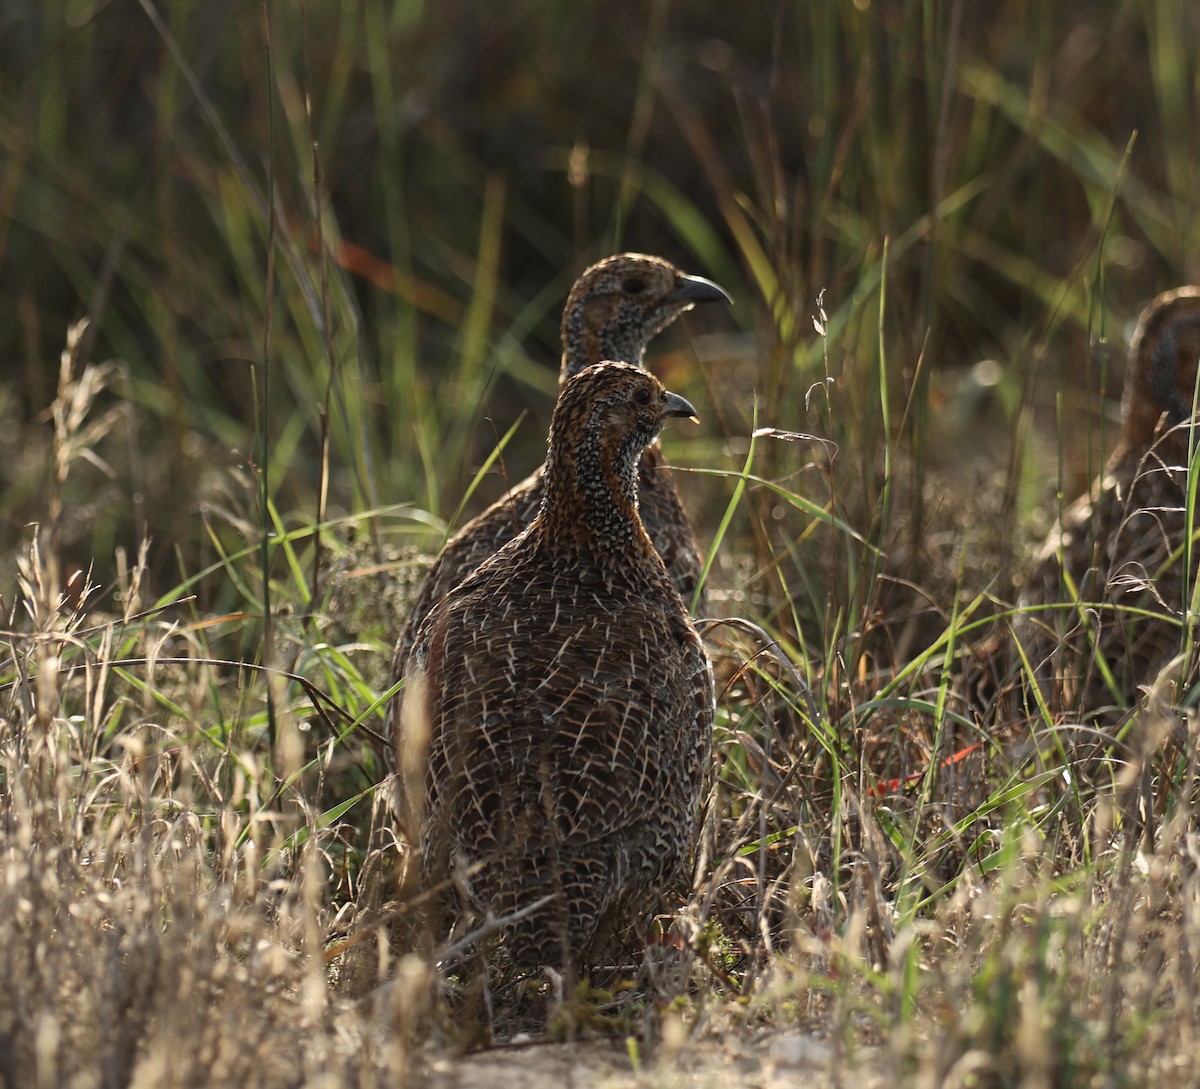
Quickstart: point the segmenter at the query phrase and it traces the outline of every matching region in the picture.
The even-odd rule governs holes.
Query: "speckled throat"
[[[596,420],[591,420],[580,439],[565,450],[560,465],[552,447],[546,463],[547,490],[542,511],[549,530],[559,539],[570,538],[604,556],[632,545],[643,552],[651,546],[638,514],[638,466],[644,447],[655,438],[661,428],[637,430],[622,438],[619,444],[605,442]],[[582,511],[584,526],[578,521]]]

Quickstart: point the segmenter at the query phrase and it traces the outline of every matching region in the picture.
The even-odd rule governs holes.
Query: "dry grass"
[[[845,631],[828,654],[806,652],[749,621],[729,620],[708,630],[724,685],[697,887],[638,968],[596,974],[579,992],[556,997],[535,980],[494,978],[490,1009],[414,951],[413,906],[395,884],[397,853],[367,726],[378,721],[382,679],[369,683],[352,659],[386,660],[386,647],[321,640],[310,619],[280,615],[276,637],[289,651],[288,669],[254,670],[213,650],[231,616],[188,619],[186,584],[147,608],[145,552],[104,608],[85,573],[65,568],[53,545],[58,495],[121,413],[99,406],[103,373],[79,360],[72,330],[55,399],[50,517],[20,560],[9,620],[0,757],[4,826],[0,945],[10,984],[0,1008],[6,1085],[285,1085],[466,1084],[500,1075],[477,1060],[449,1064],[446,1056],[522,1030],[587,1041],[575,1060],[620,1084],[718,1083],[728,1063],[768,1085],[800,1080],[868,1086],[898,1069],[912,1085],[1085,1085],[1195,1076],[1200,922],[1194,822],[1198,717],[1171,704],[1167,681],[1152,691],[1118,743],[1079,750],[1053,731],[983,733],[963,691],[955,643],[967,643],[972,608],[952,612],[942,630],[910,661],[885,660],[874,626]],[[322,628],[362,624],[373,599],[360,590],[378,576],[354,542],[331,570],[336,606]],[[224,566],[230,578],[253,570],[253,550]],[[535,1061],[552,1083],[559,1060],[550,1052]],[[837,540],[846,530],[828,522],[813,532]]]

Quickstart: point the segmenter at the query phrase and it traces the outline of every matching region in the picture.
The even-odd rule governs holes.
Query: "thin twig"
[[[478,927],[453,944],[435,952],[434,959],[439,968],[456,959],[471,946],[510,925],[525,918],[547,906],[558,897],[559,893],[550,893],[525,907],[509,914],[498,918],[489,912],[484,922]]]

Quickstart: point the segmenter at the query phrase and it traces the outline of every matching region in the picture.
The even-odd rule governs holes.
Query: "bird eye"
[[[623,291],[629,295],[637,295],[643,292],[647,286],[642,280],[635,278],[625,280],[622,286]]]
[[[641,406],[645,406],[649,405],[651,398],[650,392],[644,388],[636,391],[634,398],[635,402]]]

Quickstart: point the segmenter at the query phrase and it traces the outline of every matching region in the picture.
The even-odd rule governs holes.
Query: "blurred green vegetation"
[[[994,454],[1043,499],[1056,471],[1070,493],[1094,471],[1102,451],[1077,442],[1056,467],[1028,468],[1024,436],[1056,424],[1056,389],[1071,436],[1082,436],[1116,404],[1124,327],[1156,291],[1200,275],[1200,99],[1195,51],[1200,15],[1188,0],[997,4],[872,0],[833,4],[613,3],[318,2],[306,4],[12,0],[0,14],[0,399],[5,548],[11,549],[46,497],[47,409],[68,324],[87,315],[81,358],[118,361],[107,396],[129,407],[97,453],[113,472],[80,466],[65,483],[62,543],[72,557],[100,563],[149,534],[153,569],[169,580],[212,560],[211,523],[257,525],[251,474],[265,438],[270,498],[288,525],[317,518],[323,463],[329,467],[329,516],[396,506],[382,532],[435,549],[443,529],[400,508],[449,517],[500,435],[529,412],[504,460],[514,478],[538,460],[555,384],[558,310],[571,280],[588,261],[625,247],[663,254],[726,285],[739,300],[734,315],[694,313],[657,350],[668,379],[713,405],[707,442],[689,447],[685,461],[729,470],[739,464],[756,397],[761,423],[833,437],[869,512],[882,491],[881,450],[911,452],[915,474],[997,426]],[[800,471],[788,446],[763,447],[757,470],[769,478]],[[835,381],[828,409],[815,410],[810,390],[827,372]],[[701,505],[719,512],[727,494],[696,486]],[[499,493],[502,478],[483,481],[468,510]],[[812,328],[822,290],[827,339]],[[1000,361],[980,388],[973,364]]]

